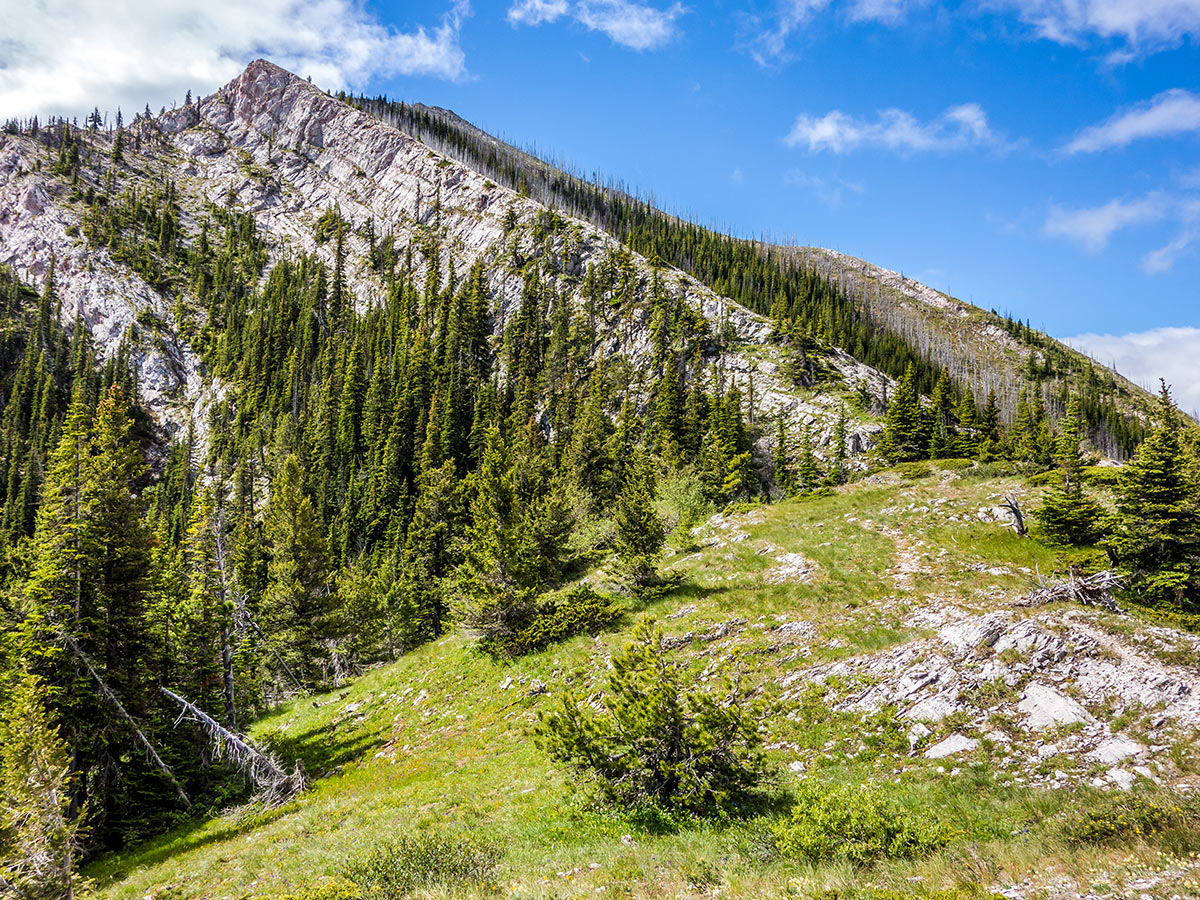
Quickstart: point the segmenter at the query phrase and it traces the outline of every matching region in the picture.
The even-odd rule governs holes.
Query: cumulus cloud
[[[973,146],[999,146],[1002,142],[990,128],[984,111],[976,102],[950,107],[941,116],[923,123],[909,112],[893,108],[880,111],[874,119],[855,117],[836,109],[819,118],[804,114],[799,116],[783,142],[790,147],[806,147],[810,152],[829,151],[840,155],[864,147],[879,147],[902,153],[957,150]]]
[[[207,0],[203,3],[174,0],[135,0],[107,4],[94,0],[59,0],[25,6],[19,13],[12,5],[4,17],[5,36],[0,41],[0,117],[38,114],[81,115],[93,108],[138,110],[149,100],[156,106],[182,100],[187,90],[208,92],[236,76],[252,58],[263,56],[330,89],[357,88],[378,74],[424,75],[458,81],[466,76],[465,56],[459,42],[461,21],[471,13],[467,0],[459,0],[431,27],[421,25],[402,32],[382,24],[356,0]]]
[[[1112,366],[1129,379],[1151,389],[1156,389],[1160,377],[1172,386],[1175,399],[1181,408],[1193,414],[1200,409],[1200,368],[1195,364],[1200,355],[1200,327],[1166,327],[1138,333],[1119,335],[1086,333],[1065,339],[1066,343],[1087,353],[1103,364]]]
[[[1116,55],[1118,61],[1166,46],[1174,46],[1187,37],[1200,33],[1200,0],[997,0],[991,5],[1013,10],[1042,37],[1064,44],[1082,45],[1095,38],[1123,41],[1128,49]]]
[[[685,8],[678,2],[664,9],[623,0],[579,0],[573,4],[565,0],[518,0],[508,9],[507,18],[514,25],[538,25],[555,21],[567,15],[587,29],[603,33],[616,43],[638,51],[657,48],[671,42],[677,34],[676,20],[686,12]]]
[[[1089,153],[1125,146],[1137,140],[1200,132],[1200,96],[1183,89],[1172,89],[1157,95],[1148,102],[1117,113],[1106,121],[1089,127],[1080,132],[1064,149],[1068,153]]]
[[[1104,249],[1114,234],[1127,228],[1166,221],[1175,225],[1176,235],[1164,245],[1145,254],[1141,262],[1144,272],[1153,275],[1169,271],[1178,258],[1191,249],[1200,237],[1200,198],[1161,191],[1156,191],[1134,199],[1117,198],[1099,206],[1075,209],[1052,205],[1043,227],[1044,234],[1074,241],[1093,254]]]

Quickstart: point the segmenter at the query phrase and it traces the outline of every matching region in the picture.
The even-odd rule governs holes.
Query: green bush
[[[355,884],[338,879],[325,879],[284,896],[281,900],[363,900],[363,894]]]
[[[903,478],[907,480],[914,480],[932,476],[933,470],[927,461],[914,461],[901,463],[894,467],[895,471]]]
[[[949,841],[949,829],[933,815],[915,813],[897,803],[885,793],[883,788],[873,785],[832,785],[811,780],[802,783],[789,817],[773,827],[777,847],[783,857],[813,861],[844,860],[859,864],[882,858],[908,858],[926,855],[943,847]]]
[[[1087,466],[1082,471],[1082,480],[1089,485],[1100,487],[1115,488],[1120,480],[1122,468],[1115,466]]]
[[[1109,793],[1073,812],[1063,825],[1063,833],[1070,843],[1078,845],[1112,844],[1138,838],[1163,837],[1172,832],[1176,841],[1183,837],[1185,844],[1194,845],[1200,838],[1200,801],[1196,798],[1184,798],[1168,792],[1117,792]]]
[[[507,655],[516,656],[532,652],[579,634],[597,634],[612,627],[624,616],[625,610],[610,599],[595,592],[590,586],[582,585],[572,588],[547,604],[528,626],[520,630],[504,648]]]
[[[973,460],[966,458],[957,457],[940,459],[934,461],[936,466],[943,471],[961,471],[971,469],[975,464]]]
[[[377,844],[363,855],[348,862],[340,874],[360,890],[362,900],[395,900],[406,896],[415,890],[466,885],[486,885],[494,881],[496,869],[503,853],[498,845],[478,839],[424,832],[399,836],[393,840]],[[342,895],[322,895],[314,895],[310,900],[342,900]],[[356,895],[343,895],[349,900]]]
[[[693,546],[692,529],[703,522],[715,512],[715,506],[706,496],[704,482],[690,469],[673,470],[659,479],[657,487],[657,509],[667,531],[674,543],[685,548]]]
[[[539,743],[554,759],[595,782],[606,800],[632,807],[644,804],[701,815],[727,813],[751,799],[767,775],[757,720],[734,681],[726,678],[720,697],[699,690],[683,664],[672,660],[663,642],[663,632],[650,618],[636,624],[630,642],[613,657],[604,711],[598,714],[584,698],[567,689],[549,712],[541,712],[535,732]]]

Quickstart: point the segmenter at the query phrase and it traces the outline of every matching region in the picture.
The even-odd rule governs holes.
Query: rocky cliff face
[[[518,262],[537,260],[558,295],[580,303],[580,277],[621,250],[614,239],[585,222],[567,218],[566,227],[546,236],[536,225],[545,208],[430,150],[418,140],[355,109],[271,63],[259,60],[214,95],[158,117],[140,154],[128,152],[120,173],[123,182],[175,181],[186,214],[198,220],[206,204],[232,204],[253,215],[275,258],[300,252],[321,255],[332,265],[332,248],[316,241],[315,226],[322,213],[334,208],[350,227],[346,243],[347,280],[362,307],[376,301],[383,289],[367,265],[367,230],[403,249],[428,247],[433,236],[441,250],[440,271],[465,272],[477,259],[486,263],[498,333],[519,304],[525,282]],[[104,354],[110,354],[143,309],[170,323],[174,298],[164,297],[103,250],[92,248],[78,235],[82,209],[61,182],[41,171],[39,147],[29,138],[0,137],[0,259],[34,287],[42,287],[53,258],[65,316],[82,315]],[[799,391],[782,375],[769,338],[771,323],[715,293],[682,272],[662,268],[657,276],[726,337],[705,359],[752,398],[759,413],[809,423],[827,441],[837,403],[822,395]],[[200,417],[217,386],[207,382],[196,354],[172,333],[141,339],[135,354],[145,403],[169,430]],[[647,313],[643,308],[624,320],[610,312],[593,349],[594,359],[621,357],[641,368],[651,352]],[[849,386],[864,382],[877,395],[887,390],[888,378],[840,353],[831,361]],[[641,290],[655,274],[647,259],[627,254]],[[852,448],[870,447],[875,427],[865,423],[851,434]]]

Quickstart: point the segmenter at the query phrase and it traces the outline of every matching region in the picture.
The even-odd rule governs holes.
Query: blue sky
[[[517,0],[411,4],[261,0],[250,14],[235,0],[167,4],[138,0],[116,15],[105,4],[55,0],[51,15],[27,13],[15,0],[0,0],[15,35],[0,43],[0,115],[178,103],[185,87],[208,93],[256,55],[266,55],[322,84],[446,106],[488,130],[653,194],[662,207],[729,230],[831,247],[900,271],[979,305],[1009,312],[1061,337],[1071,337],[1140,380],[1167,374],[1189,409],[1200,405],[1200,315],[1197,311],[1200,247],[1200,0],[984,0],[948,5],[926,0],[723,0],[685,3],[662,0]],[[65,69],[61,49],[75,37],[84,59]]]

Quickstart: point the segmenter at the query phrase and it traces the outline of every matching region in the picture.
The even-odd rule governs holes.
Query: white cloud
[[[1089,153],[1127,145],[1139,139],[1172,136],[1200,131],[1200,96],[1183,89],[1172,89],[1155,96],[1151,101],[1118,113],[1106,121],[1084,129],[1064,148],[1067,153]]]
[[[555,21],[567,13],[569,6],[567,0],[518,0],[507,12],[508,21],[514,25],[527,25],[534,26]]]
[[[19,13],[11,2],[3,15],[5,35],[0,41],[0,117],[38,114],[81,115],[96,107],[137,112],[148,100],[155,106],[183,101],[186,90],[206,93],[236,76],[252,58],[263,56],[330,89],[360,87],[377,74],[425,75],[457,81],[466,75],[465,57],[459,42],[461,20],[471,13],[466,0],[458,0],[434,27],[419,26],[404,32],[383,25],[356,0],[209,0],[199,3],[176,0],[131,0],[115,4],[88,0],[61,0],[25,5]]]
[[[1163,47],[1176,45],[1190,35],[1200,33],[1200,0],[997,0],[992,5],[1014,10],[1023,20],[1033,26],[1039,36],[1064,44],[1081,45],[1094,38],[1124,41],[1129,47],[1115,55],[1114,61],[1125,62],[1139,54]]]
[[[819,118],[803,114],[799,116],[783,142],[790,147],[806,146],[811,153],[826,150],[840,155],[865,146],[875,146],[903,153],[956,150],[972,146],[998,146],[1003,142],[990,130],[984,110],[978,104],[968,103],[949,108],[935,119],[922,123],[909,112],[893,108],[880,111],[872,121],[835,110]]]
[[[799,28],[806,25],[829,5],[830,0],[784,0],[780,7],[777,18],[772,27],[762,30],[762,20],[755,18],[750,20],[750,29],[758,32],[751,43],[750,52],[758,63],[765,66],[771,62],[785,57],[787,39]]]
[[[906,19],[910,12],[928,5],[928,0],[855,0],[847,11],[847,18],[853,22],[876,22],[891,26],[899,25]]]
[[[1115,233],[1127,228],[1160,222],[1173,223],[1177,230],[1175,236],[1164,245],[1145,254],[1140,263],[1147,274],[1154,275],[1169,271],[1179,257],[1189,250],[1200,237],[1200,198],[1158,191],[1131,200],[1116,198],[1100,206],[1078,209],[1067,209],[1053,204],[1043,226],[1044,233],[1050,236],[1066,238],[1080,244],[1089,252],[1096,253],[1103,249]]]
[[[670,42],[677,34],[676,20],[687,11],[678,1],[665,10],[624,0],[580,0],[572,5],[565,0],[516,0],[507,13],[508,20],[514,25],[538,25],[554,21],[566,15],[590,30],[602,32],[616,43],[639,51],[657,48]]]
[[[1101,206],[1071,210],[1065,209],[1057,204],[1052,206],[1044,226],[1044,231],[1047,235],[1066,238],[1081,244],[1090,252],[1098,252],[1104,248],[1114,233],[1128,227],[1162,220],[1167,216],[1170,206],[1168,198],[1156,193],[1134,200],[1114,199]]]
[[[864,185],[858,182],[852,182],[835,175],[827,178],[810,175],[799,170],[791,170],[784,174],[784,183],[809,191],[815,195],[819,201],[832,210],[837,210],[842,206],[847,194],[860,195],[865,191]]]
[[[1087,353],[1103,364],[1111,365],[1128,378],[1153,390],[1157,389],[1159,378],[1164,378],[1172,387],[1173,395],[1181,408],[1194,414],[1200,407],[1200,368],[1195,364],[1200,355],[1200,327],[1168,327],[1123,335],[1083,334],[1065,339],[1066,343]]]

